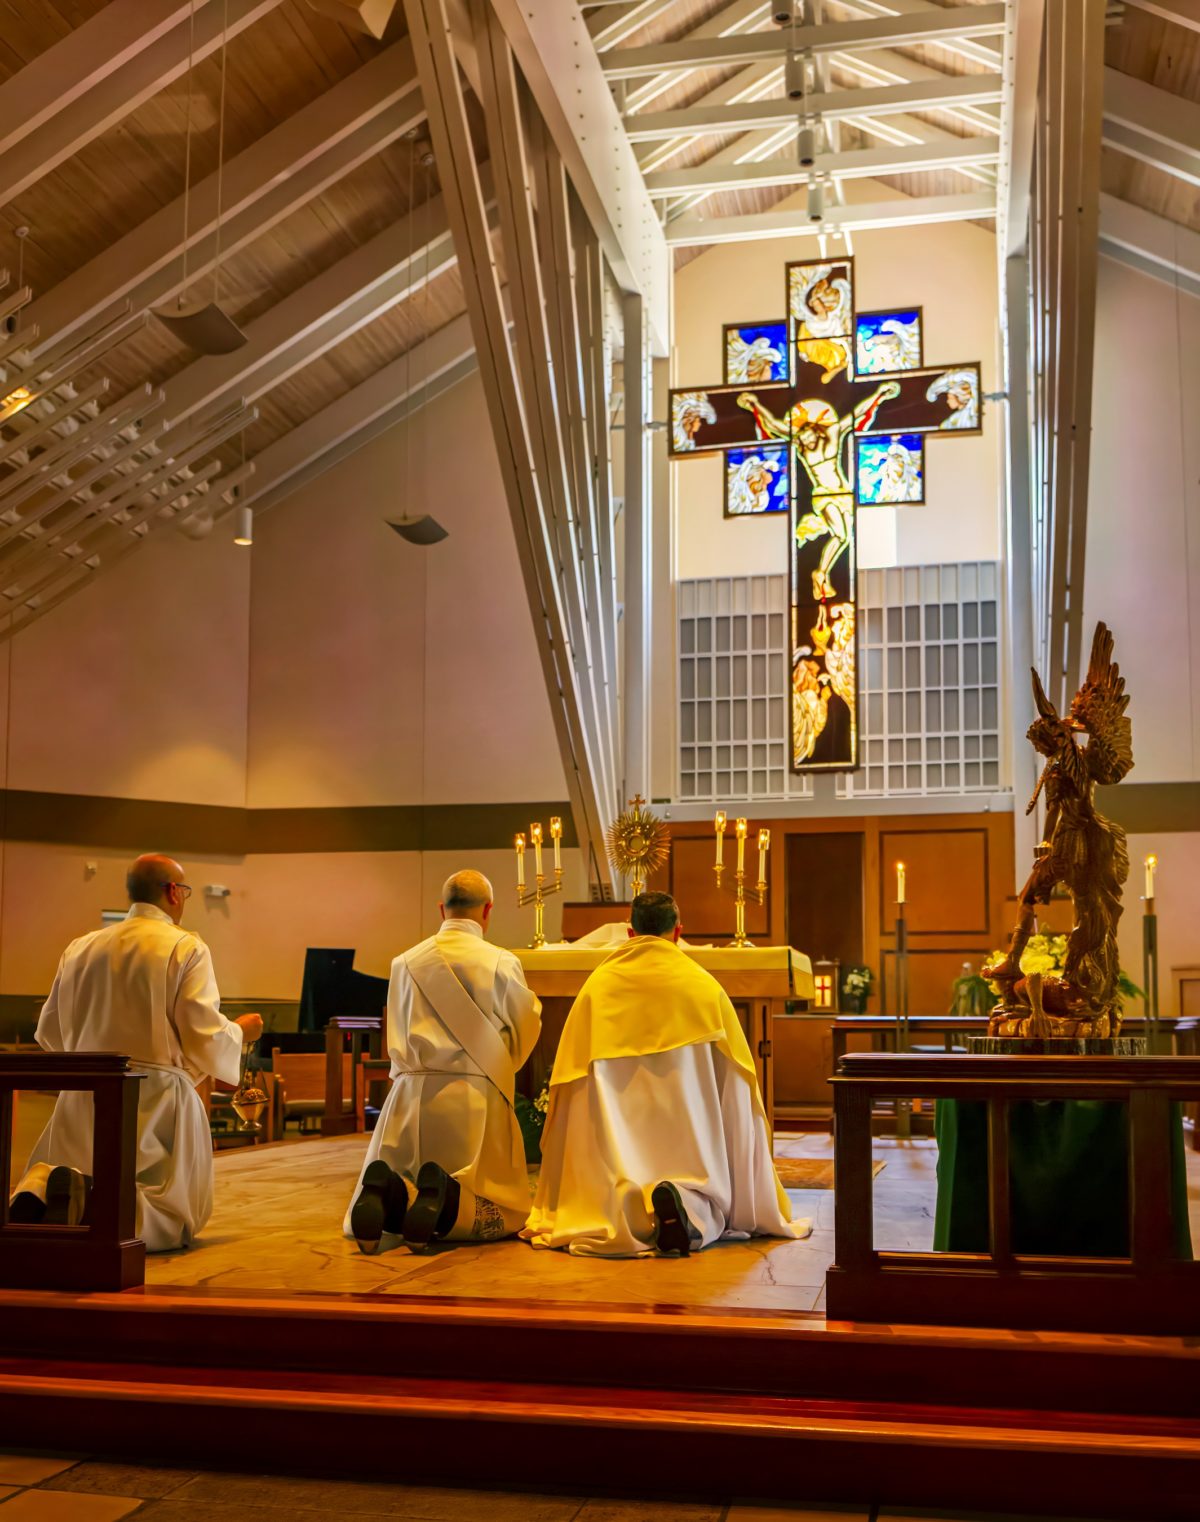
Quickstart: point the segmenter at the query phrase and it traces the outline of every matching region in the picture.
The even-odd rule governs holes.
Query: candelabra
[[[531,950],[545,947],[544,920],[544,907],[546,898],[561,891],[563,871],[561,857],[562,819],[554,815],[549,824],[554,853],[553,884],[548,884],[543,869],[543,829],[540,821],[530,825],[530,841],[535,853],[534,886],[531,890],[526,887],[525,866],[526,840],[524,834],[517,834],[515,844],[517,863],[517,905],[522,908],[532,904],[535,910],[534,936],[530,944]]]
[[[738,847],[734,884],[732,888],[723,881],[724,865],[724,839],[727,817],[724,811],[718,811],[715,817],[716,843],[716,857],[714,868],[717,887],[734,893],[736,908],[735,935],[729,946],[737,948],[745,948],[753,946],[745,931],[745,908],[747,889],[745,866],[745,852],[748,823],[746,818],[738,818],[734,824]],[[770,831],[762,827],[757,835],[758,857],[757,882],[751,890],[758,904],[765,903],[767,857],[770,841]]]

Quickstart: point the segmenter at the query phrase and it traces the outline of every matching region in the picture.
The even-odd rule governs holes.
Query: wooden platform
[[[151,1282],[144,1291],[92,1296],[14,1291],[0,1296],[0,1422],[7,1446],[60,1444],[113,1458],[263,1467],[380,1478],[463,1484],[573,1487],[834,1502],[848,1494],[912,1505],[1139,1519],[1195,1517],[1200,1489],[1200,1349],[1188,1340],[832,1324],[822,1317],[810,1270],[827,1262],[833,1194],[808,1191],[819,1222],[811,1243],[731,1244],[690,1259],[595,1263],[505,1243],[417,1258],[405,1252],[364,1259],[336,1231],[363,1139],[347,1138],[217,1159],[218,1212],[200,1250],[151,1260]],[[929,1228],[933,1149],[922,1143],[882,1148],[876,1217],[881,1232],[918,1241]],[[805,1151],[829,1146],[827,1137],[791,1141]],[[343,1292],[374,1277],[374,1292]]]

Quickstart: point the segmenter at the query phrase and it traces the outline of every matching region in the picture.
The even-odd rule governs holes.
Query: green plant
[[[1064,968],[1068,941],[1067,934],[1039,934],[1030,937],[1022,954],[1020,965],[1022,974],[1040,973],[1044,976],[1060,976]],[[1145,993],[1129,976],[1125,970],[1121,968],[1118,980],[1118,990],[1123,1000],[1130,1001],[1145,998]],[[993,996],[992,1004],[998,1000],[1000,989],[993,983],[984,983]],[[994,950],[989,959],[990,965],[1003,959],[1004,953]]]
[[[841,989],[843,1002],[854,1013],[863,1013],[874,981],[874,974],[868,966],[861,965],[850,968],[843,976]]]
[[[515,1096],[514,1108],[522,1136],[527,1164],[533,1165],[541,1163],[541,1139],[549,1107],[549,1088],[547,1082],[533,1101],[519,1093]]]

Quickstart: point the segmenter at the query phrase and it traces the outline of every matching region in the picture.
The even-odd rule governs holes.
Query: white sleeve
[[[502,1023],[502,1036],[509,1050],[515,1070],[519,1071],[531,1054],[540,1034],[541,1026],[541,1002],[526,983],[522,966],[517,958],[507,954],[498,961],[495,992],[495,1013]]]
[[[219,1009],[219,995],[209,948],[198,940],[184,962],[172,1013],[172,1018],[188,1067],[226,1083],[235,1085],[239,1082],[242,1048],[241,1028],[223,1016]]]
[[[58,999],[66,953],[60,959],[50,992],[40,1013],[35,1035],[36,1042],[45,1050],[51,1052],[62,1052],[64,1048],[58,1004]]]

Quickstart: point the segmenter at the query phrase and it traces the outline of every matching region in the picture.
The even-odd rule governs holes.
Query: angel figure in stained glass
[[[856,610],[853,602],[838,602],[831,606],[825,603],[820,604],[817,626],[811,631],[816,653],[823,657],[824,667],[834,693],[847,704],[850,715],[850,754],[857,757],[856,644]]]
[[[716,412],[707,394],[703,391],[682,393],[674,397],[672,421],[673,447],[676,451],[695,450],[695,437],[702,424],[716,423]]]
[[[798,648],[793,664],[793,740],[794,764],[799,764],[811,757],[827,722],[830,697],[829,677],[821,671],[818,661],[814,659],[812,647],[806,645]]]
[[[853,323],[853,293],[846,266],[816,264],[795,266],[792,270],[791,311],[797,340],[818,340],[804,345],[806,358],[823,367],[822,382],[827,383],[848,367],[850,358],[850,339]]]
[[[727,379],[730,384],[770,382],[776,376],[776,368],[785,357],[783,351],[773,345],[769,337],[761,334],[748,341],[736,333],[730,333],[727,342]]]
[[[875,504],[906,503],[919,502],[923,497],[922,460],[920,449],[911,449],[899,439],[894,439],[878,453],[869,458],[859,457],[859,480],[861,500]]]
[[[774,455],[751,453],[739,462],[728,466],[727,509],[730,515],[771,511],[771,497],[777,473],[784,469],[784,460]]]
[[[811,488],[811,510],[798,518],[796,529],[797,545],[827,537],[817,566],[812,572],[813,597],[818,603],[838,595],[829,573],[849,546],[853,523],[854,504],[853,485],[846,472],[843,447],[848,434],[866,426],[882,402],[900,394],[899,384],[888,380],[841,418],[830,404],[819,399],[802,400],[791,407],[783,418],[775,417],[753,393],[743,393],[736,398],[739,406],[753,413],[761,438],[790,441],[797,461],[803,468]]]
[[[926,392],[926,400],[933,401],[943,395],[950,410],[948,417],[938,425],[941,431],[975,429],[979,427],[979,376],[976,370],[969,368],[947,370],[930,384]]]
[[[1019,897],[1020,914],[1004,959],[984,969],[982,975],[1001,989],[1001,1000],[993,1012],[990,1028],[995,1035],[1115,1036],[1120,1028],[1119,959],[1116,935],[1129,863],[1125,830],[1096,811],[1094,787],[1119,782],[1134,765],[1124,680],[1113,658],[1113,637],[1105,624],[1096,625],[1088,672],[1065,717],[1058,714],[1034,671],[1033,687],[1038,716],[1027,733],[1036,750],[1047,758],[1027,812],[1046,794],[1045,832],[1032,872]],[[1066,886],[1074,904],[1075,925],[1070,934],[1061,975],[1045,977],[1042,987],[1044,1013],[1034,1029],[1035,1016],[1020,968],[1021,956],[1036,927],[1036,905],[1048,902],[1056,885]],[[1077,743],[1080,735],[1087,735],[1086,747]]]

